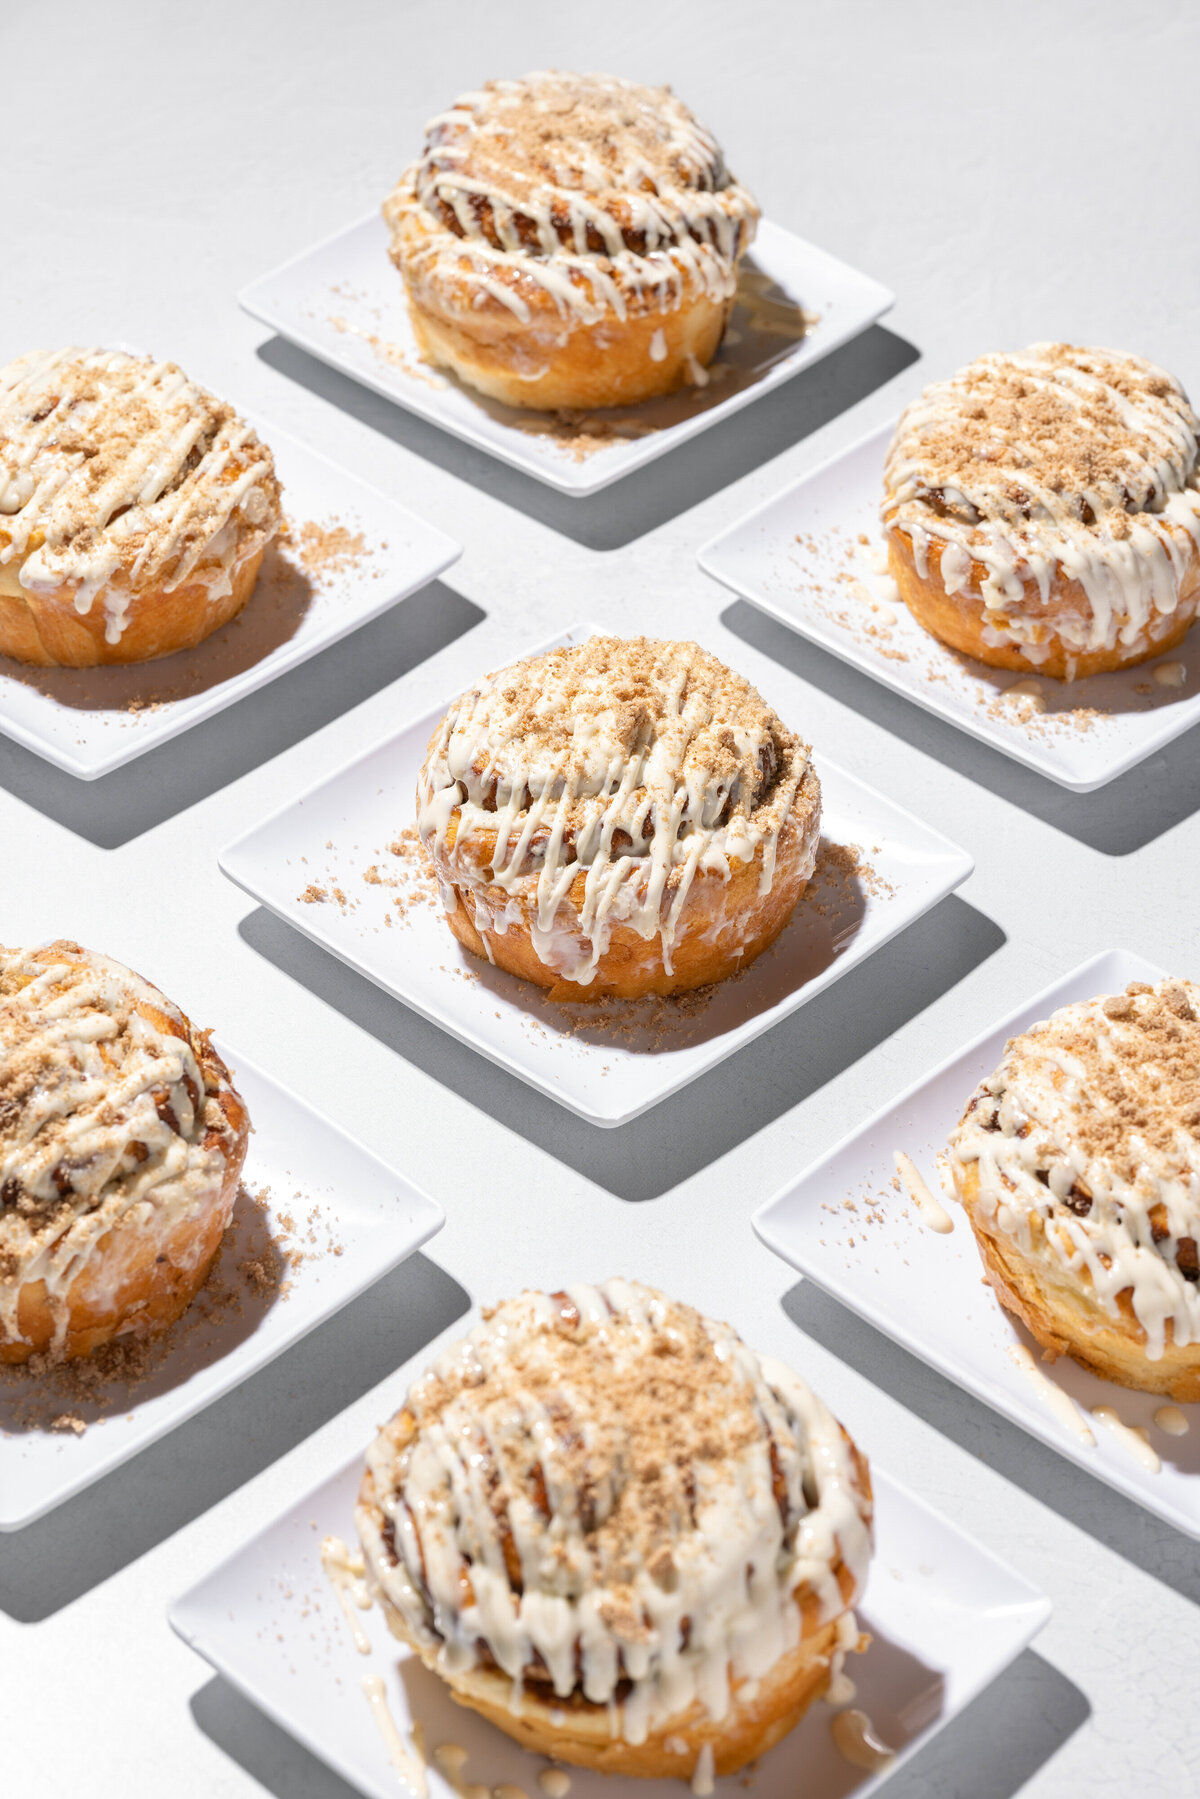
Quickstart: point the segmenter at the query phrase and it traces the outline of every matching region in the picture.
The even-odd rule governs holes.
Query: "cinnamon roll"
[[[748,965],[785,927],[814,869],[820,826],[820,786],[806,745],[784,725],[752,686],[695,644],[596,636],[583,644],[509,665],[461,696],[435,730],[417,781],[417,825],[435,869],[449,926],[466,949],[567,999],[676,993],[719,980]]]
[[[1187,634],[1200,602],[1200,424],[1181,386],[1159,367],[1134,356],[1061,344],[1039,344],[1020,354],[986,354],[950,379],[929,386],[902,416],[887,458],[882,516],[890,567],[904,601],[920,623],[949,646],[997,667],[1026,670],[1069,680],[1130,665],[1169,650]]]
[[[993,1289],[1051,1356],[1065,1353],[1108,1380],[1182,1401],[1200,1398],[1200,986],[1167,979],[1155,986],[1133,982],[1123,994],[1069,1005],[1010,1041],[998,1069],[980,1085],[950,1141],[947,1161]]]
[[[863,1646],[851,1609],[864,1583],[871,1551],[871,1495],[867,1463],[839,1424],[796,1374],[747,1348],[733,1330],[640,1284],[614,1280],[549,1294],[529,1292],[500,1305],[417,1382],[370,1449],[356,1513],[368,1583],[393,1632],[446,1682],[453,1697],[535,1752],[607,1772],[654,1777],[733,1772],[777,1743],[830,1683],[846,1652]]]
[[[604,407],[637,402],[698,380],[718,348],[732,304],[740,259],[753,239],[758,213],[754,200],[728,173],[718,144],[671,92],[608,77],[550,72],[486,83],[428,123],[424,149],[384,204],[392,259],[404,278],[416,337],[423,354],[491,398],[537,410]]]
[[[153,986],[120,964],[64,940],[34,950],[0,948],[0,1362],[21,1362],[44,1352],[59,1360],[84,1355],[117,1336],[150,1336],[174,1322],[203,1283],[231,1214],[249,1134],[248,1115],[209,1039]]]
[[[194,647],[243,608],[254,589],[265,545],[280,527],[279,493],[271,453],[231,408],[188,380],[177,366],[115,351],[73,348],[29,353],[0,370],[0,653],[30,664],[75,666],[138,662]]]

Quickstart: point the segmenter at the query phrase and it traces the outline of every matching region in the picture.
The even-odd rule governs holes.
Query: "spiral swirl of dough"
[[[120,1223],[143,1224],[151,1215],[164,1231],[220,1190],[231,1158],[240,1158],[246,1115],[218,1056],[171,1002],[149,983],[117,962],[62,941],[40,950],[0,949],[0,1340],[20,1340],[17,1318],[22,1287],[44,1280],[60,1333],[66,1330],[64,1297],[102,1239]]]
[[[0,371],[0,581],[10,567],[21,589],[37,594],[71,588],[76,611],[86,615],[99,596],[105,609],[107,642],[119,643],[130,605],[138,592],[199,583],[214,596],[230,592],[233,565],[259,550],[280,527],[279,492],[271,453],[230,407],[190,381],[176,365],[111,350],[70,348],[27,353]]]
[[[694,880],[760,860],[759,891],[770,892],[780,834],[793,828],[802,841],[805,880],[813,870],[820,814],[819,788],[804,746],[750,684],[694,643],[598,637],[509,666],[461,697],[436,730],[417,782],[417,828],[442,875],[480,895],[509,896],[528,913],[542,959],[583,985],[606,949],[614,923],[632,925],[645,940],[660,934],[667,971]],[[579,873],[584,875],[582,901],[571,897]]]
[[[499,1306],[410,1389],[403,1410],[380,1434],[368,1456],[369,1490],[357,1513],[370,1578],[413,1641],[449,1673],[482,1664],[499,1668],[520,1688],[607,1705],[620,1695],[620,1734],[631,1743],[698,1700],[714,1720],[726,1715],[733,1683],[764,1675],[800,1639],[800,1602],[806,1596],[824,1620],[841,1615],[864,1579],[871,1546],[869,1489],[852,1445],[830,1413],[795,1374],[747,1348],[734,1331],[638,1283],[614,1280],[550,1294],[528,1292]]]
[[[908,536],[919,577],[927,579],[932,550],[946,594],[964,594],[975,585],[985,607],[988,644],[1016,643],[1036,662],[1045,627],[1029,610],[1025,583],[1032,582],[1044,608],[1056,582],[1079,583],[1087,609],[1055,618],[1055,630],[1072,655],[1145,645],[1149,628],[1185,602],[1194,608],[1200,581],[1200,424],[1181,386],[1167,372],[1136,356],[1059,344],[1037,344],[1019,354],[986,354],[946,381],[933,384],[903,413],[887,457],[882,515],[884,530]]]
[[[1168,1333],[1176,1348],[1200,1342],[1200,987],[1169,979],[1154,986],[1135,982],[1124,994],[1068,1005],[1011,1041],[997,1070],[982,1083],[950,1141],[951,1159],[978,1169],[979,1204],[993,1228],[1080,1282],[1112,1319],[1120,1318],[1119,1297],[1128,1295],[1150,1361],[1162,1358]]]
[[[473,281],[481,303],[489,296],[527,322],[539,294],[550,296],[561,315],[595,321],[611,309],[620,319],[647,306],[670,311],[695,291],[723,299],[735,290],[738,259],[752,241],[758,211],[750,195],[729,175],[716,142],[673,94],[609,77],[548,71],[487,84],[429,122],[423,154],[390,197],[384,213],[396,233],[408,211],[419,211],[424,234],[417,278]]]

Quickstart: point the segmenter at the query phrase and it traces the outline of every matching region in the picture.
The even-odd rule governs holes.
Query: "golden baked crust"
[[[270,452],[232,409],[193,384],[175,366],[111,351],[70,349],[27,354],[0,372],[0,654],[33,664],[75,666],[139,662],[193,647],[239,612],[254,589],[265,545],[280,527],[279,489]]]
[[[748,965],[783,930],[812,873],[819,839],[821,790],[807,750],[749,684],[695,644],[598,637],[494,672],[456,702],[436,729],[418,779],[416,823],[434,866],[450,928],[466,948],[566,999],[677,993],[720,979]]]
[[[231,1214],[250,1131],[247,1113],[206,1033],[198,1031],[158,990],[120,964],[63,940],[35,950],[0,949],[0,1362],[24,1362],[37,1353],[64,1360],[87,1354],[117,1336],[155,1335],[177,1319],[203,1283]]]
[[[1071,680],[1133,664],[1169,650],[1183,639],[1200,605],[1200,425],[1179,383],[1150,362],[1109,351],[1043,343],[1017,355],[986,355],[947,381],[932,385],[904,413],[888,453],[882,514],[890,568],[902,599],[922,625],[953,648],[995,666]]]
[[[45,595],[20,591],[17,571],[0,567],[0,653],[29,665],[78,667],[138,663],[193,648],[239,613],[254,592],[263,556],[263,547],[249,548],[229,570],[228,592],[216,594],[205,584],[188,582],[176,589],[151,588],[140,591],[117,643],[107,642],[105,619],[95,608],[83,617],[75,609],[72,583]]]
[[[1040,634],[1032,650],[1012,642],[990,641],[1001,628],[990,616],[979,591],[987,572],[983,564],[972,564],[969,590],[947,594],[941,572],[942,546],[935,540],[926,548],[919,571],[910,535],[897,528],[888,537],[888,566],[902,601],[925,629],[955,650],[996,667],[1067,680],[1083,679],[1165,654],[1182,642],[1193,624],[1200,601],[1200,553],[1192,552],[1174,612],[1150,617],[1140,644],[1128,651],[1120,645],[1077,653],[1066,648],[1059,621],[1077,621],[1091,610],[1083,584],[1057,575],[1051,579],[1045,599],[1034,580],[1024,582],[1021,600],[1005,612],[1006,620],[1019,611],[1029,631]]]
[[[950,1142],[946,1159],[994,1291],[1051,1355],[1064,1354],[1121,1385],[1189,1401],[1200,1397],[1200,989],[1187,982],[1167,980],[1154,987],[1136,982],[1124,993],[1066,1007],[1008,1044],[1001,1066],[978,1088]]]
[[[423,155],[404,175],[384,205],[393,261],[404,277],[415,334],[424,354],[491,398],[529,409],[592,408],[634,403],[695,381],[718,349],[732,303],[739,262],[752,241],[758,213],[754,200],[729,175],[716,142],[672,93],[610,78],[548,71],[515,80],[490,82],[429,122]]]
[[[393,1632],[447,1682],[452,1695],[535,1752],[608,1772],[689,1778],[706,1757],[717,1774],[732,1773],[781,1740],[861,1641],[851,1610],[864,1582],[870,1552],[871,1488],[866,1462],[825,1407],[793,1373],[747,1349],[733,1332],[637,1283],[614,1281],[506,1301],[418,1382],[370,1450],[356,1514],[368,1580]]]

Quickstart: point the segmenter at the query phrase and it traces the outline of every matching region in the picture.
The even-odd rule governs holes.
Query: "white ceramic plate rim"
[[[361,1270],[340,1287],[330,1289],[321,1304],[298,1314],[295,1327],[281,1330],[264,1343],[254,1333],[224,1357],[220,1373],[199,1393],[184,1391],[175,1406],[165,1407],[159,1417],[140,1432],[112,1432],[106,1452],[75,1472],[69,1472],[36,1502],[17,1513],[0,1505],[0,1532],[13,1532],[28,1526],[104,1477],[256,1374],[349,1304],[416,1251],[443,1227],[446,1216],[438,1203],[323,1113],[235,1048],[214,1035],[213,1045],[226,1064],[275,1089],[285,1102],[302,1110],[320,1131],[352,1145],[357,1155],[375,1164],[382,1176],[404,1190],[419,1218],[373,1269]]]
[[[103,777],[170,741],[311,659],[434,581],[463,555],[462,545],[394,499],[314,447],[251,410],[240,413],[273,449],[283,443],[299,454],[336,471],[338,478],[359,488],[377,504],[403,516],[419,529],[429,548],[429,555],[415,564],[413,577],[394,590],[383,582],[383,597],[370,599],[341,619],[331,612],[321,630],[302,640],[294,638],[268,653],[260,662],[188,699],[170,702],[129,742],[98,754],[78,755],[29,726],[7,717],[0,687],[0,732],[65,772],[87,782]],[[152,672],[157,663],[143,665]]]
[[[391,743],[427,720],[430,731],[457,696],[452,693],[436,706],[404,720],[375,743],[262,818],[219,852],[218,863],[225,876],[271,913],[401,1003],[571,1112],[600,1128],[617,1128],[657,1106],[817,997],[851,968],[862,965],[962,884],[974,870],[974,858],[944,834],[822,754],[820,767],[871,797],[882,800],[893,813],[939,845],[947,863],[942,890],[919,911],[898,918],[860,958],[836,957],[822,972],[792,991],[780,1006],[765,1009],[721,1037],[712,1038],[713,1055],[684,1070],[636,1104],[607,1111],[555,1089],[534,1066],[527,1066],[480,1032],[409,992],[386,985],[363,959],[351,954],[348,946],[332,942],[303,919],[281,909],[238,869],[238,853],[256,838],[326,788],[347,778]],[[600,633],[600,627],[584,622],[508,659],[515,660],[540,654],[565,642]]]
[[[779,490],[706,541],[697,552],[698,565],[710,577],[786,627],[922,709],[1072,792],[1091,793],[1120,777],[1191,728],[1198,721],[1193,717],[1180,718],[1164,708],[1161,725],[1147,727],[1144,735],[1115,752],[1095,774],[1074,777],[1034,742],[989,729],[984,719],[958,713],[941,702],[937,683],[907,679],[888,665],[880,666],[858,653],[849,635],[798,613],[725,565],[723,552],[728,542],[762,522],[776,507],[801,495],[804,488],[877,441],[884,448],[894,432],[898,417],[867,432]]]
[[[337,356],[322,338],[285,319],[271,304],[267,291],[345,238],[379,221],[379,213],[372,209],[240,289],[235,298],[244,311],[320,361],[385,398],[532,477],[576,498],[593,495],[738,411],[869,328],[895,305],[895,294],[879,282],[774,221],[759,220],[759,239],[765,230],[828,262],[862,286],[863,309],[852,314],[844,327],[820,336],[820,323],[791,353],[768,367],[756,381],[692,418],[619,446],[628,453],[615,458],[606,473],[603,453],[583,467],[563,460],[562,466],[530,455],[514,430],[512,448],[471,427],[470,422],[447,413],[433,397],[427,397],[414,382],[413,394],[400,393],[383,381],[371,379],[369,372]]]
[[[920,1330],[865,1299],[851,1280],[841,1281],[826,1265],[813,1263],[795,1247],[781,1219],[790,1196],[877,1129],[884,1118],[900,1111],[955,1067],[977,1055],[992,1040],[1027,1026],[1022,1021],[1046,1016],[1067,989],[1097,992],[1096,977],[1115,958],[1121,958],[1131,971],[1125,978],[1158,982],[1166,971],[1134,952],[1110,948],[1091,957],[1051,983],[959,1048],[815,1159],[759,1207],[750,1220],[757,1235],[771,1251],[864,1320],[951,1381],[1079,1467],[1191,1537],[1200,1539],[1200,1508],[1190,1514],[1159,1494],[1152,1474],[1140,1479],[1136,1464],[1102,1461],[1057,1425],[1051,1413],[1032,1396],[1028,1404],[1017,1402],[969,1360],[956,1359],[925,1340]],[[1113,1385],[1114,1396],[1125,1390]]]

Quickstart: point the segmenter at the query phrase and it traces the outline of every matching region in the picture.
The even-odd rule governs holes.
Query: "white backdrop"
[[[1199,389],[1200,179],[1195,127],[1200,18],[1189,5],[825,5],[460,0],[455,6],[209,0],[201,7],[7,3],[0,14],[6,125],[0,363],[36,344],[125,340],[174,358],[220,392],[295,431],[467,544],[449,578],[264,692],[107,781],[85,788],[0,738],[0,937],[12,944],[69,934],[128,961],[435,1194],[449,1219],[431,1248],[266,1372],[44,1523],[0,1542],[1,1785],[5,1794],[123,1799],[347,1799],[348,1789],[220,1683],[166,1629],[164,1602],[356,1446],[399,1398],[405,1364],[479,1303],[518,1287],[623,1272],[667,1286],[803,1369],[878,1462],[965,1522],[1052,1596],[1056,1614],[1035,1647],[888,1790],[896,1799],[1183,1795],[1197,1782],[1198,1550],[978,1405],[789,1274],[750,1234],[749,1213],[791,1173],[970,1035],[1092,951],[1120,943],[1195,978],[1200,775],[1195,733],[1109,789],[1082,799],[1048,786],[740,606],[695,568],[696,545],[978,351],[1062,336],[1149,353]],[[959,895],[779,1030],[616,1138],[577,1122],[406,1012],[254,908],[218,874],[214,851],[249,823],[480,671],[584,616],[618,630],[695,636],[746,673],[817,746],[969,847],[979,866]],[[480,79],[548,64],[602,69],[674,85],[712,127],[768,214],[894,287],[900,302],[881,328],[637,480],[585,502],[553,496],[289,350],[235,308],[236,288],[377,203],[417,145],[424,118]]]

